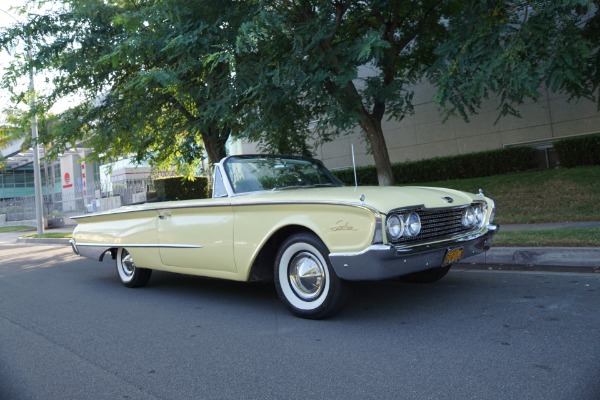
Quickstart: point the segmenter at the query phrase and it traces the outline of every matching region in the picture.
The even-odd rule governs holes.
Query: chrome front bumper
[[[353,281],[370,280],[382,280],[401,276],[429,269],[443,266],[446,253],[451,249],[464,248],[462,259],[486,252],[491,246],[493,237],[499,230],[499,225],[488,225],[485,232],[457,239],[453,241],[406,248],[392,245],[373,245],[361,252],[355,253],[333,253],[328,256],[336,273],[342,279]]]

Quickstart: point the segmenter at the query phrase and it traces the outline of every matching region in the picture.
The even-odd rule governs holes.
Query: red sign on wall
[[[69,188],[73,186],[73,185],[71,182],[71,178],[69,173],[67,172],[65,172],[63,176],[63,180],[64,182],[62,187],[65,188]]]

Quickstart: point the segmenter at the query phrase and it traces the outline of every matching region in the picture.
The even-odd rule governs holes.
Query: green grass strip
[[[43,238],[72,238],[72,233],[68,232],[51,232],[49,233],[45,233],[40,237]],[[38,238],[38,235],[35,233],[26,235],[22,236],[25,238]]]
[[[528,231],[500,231],[496,236],[494,240],[494,247],[600,247],[600,228],[569,228],[565,229]]]

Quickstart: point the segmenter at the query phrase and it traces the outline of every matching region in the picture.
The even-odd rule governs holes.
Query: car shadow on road
[[[452,302],[458,297],[472,296],[474,303],[478,301],[478,296],[488,291],[480,285],[473,285],[473,275],[466,279],[464,273],[452,272],[441,281],[431,284],[417,284],[405,283],[399,280],[393,280],[374,282],[350,282],[350,295],[344,309],[331,320],[397,319],[407,315],[414,317],[419,314],[430,316],[437,314],[449,312],[457,306]],[[194,300],[205,306],[231,304],[252,309],[255,313],[262,308],[271,312],[274,307],[284,315],[288,314],[278,297],[272,282],[239,282],[154,271],[147,290],[160,297],[165,296],[187,300]]]

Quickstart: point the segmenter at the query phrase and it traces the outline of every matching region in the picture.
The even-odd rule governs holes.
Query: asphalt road
[[[127,289],[121,285],[111,262],[101,263],[73,256],[69,249],[43,246],[17,246],[5,244],[0,245],[0,399],[443,399],[600,399],[600,275],[588,274],[500,272],[455,270],[435,285],[417,285],[389,282],[355,284],[351,300],[339,317],[323,321],[304,321],[288,314],[270,285],[234,283],[156,272],[146,289]]]

